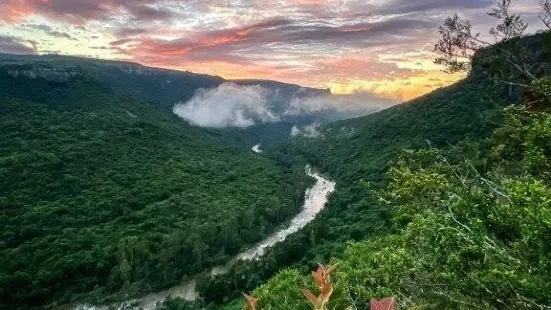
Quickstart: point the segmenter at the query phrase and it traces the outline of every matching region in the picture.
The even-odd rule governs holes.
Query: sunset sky
[[[258,78],[271,79],[330,89],[335,93],[370,92],[382,97],[398,100],[409,99],[455,81],[459,77],[444,74],[433,63],[433,46],[437,39],[437,29],[445,17],[456,12],[470,19],[484,32],[491,24],[485,14],[495,2],[491,0],[0,0],[0,53],[54,53],[113,59],[129,60],[152,66],[171,68],[218,75],[227,78]],[[539,27],[537,17],[539,0],[517,0],[513,9],[523,14],[533,30]]]

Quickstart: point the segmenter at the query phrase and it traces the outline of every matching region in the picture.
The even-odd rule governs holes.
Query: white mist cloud
[[[260,123],[276,122],[281,120],[268,109],[267,92],[263,87],[257,85],[253,86],[241,86],[230,83],[225,83],[213,89],[202,89],[198,90],[191,100],[184,104],[177,104],[174,108],[174,113],[193,124],[204,127],[213,127],[217,128],[226,127],[238,127],[245,128]]]
[[[243,86],[231,83],[225,83],[213,89],[199,89],[189,102],[177,104],[174,108],[174,113],[193,124],[198,126],[219,128],[226,127],[238,127],[243,128],[264,123],[277,122],[283,120],[304,124],[305,121],[314,122],[311,126],[296,127],[294,131],[296,135],[313,137],[318,135],[316,128],[320,126],[319,122],[324,122],[366,115],[392,106],[396,103],[386,99],[382,99],[366,93],[358,93],[350,95],[335,95],[327,94],[304,97],[299,96],[279,102],[277,98],[278,89],[265,88],[259,85],[253,85]]]
[[[291,134],[292,137],[301,136],[309,138],[316,138],[321,136],[322,135],[319,129],[322,125],[318,123],[314,123],[309,125],[301,127],[296,126],[296,125],[292,127]]]
[[[314,96],[303,98],[294,98],[291,102],[289,108],[284,115],[298,116],[299,115],[310,115],[314,114],[323,115],[332,120],[354,117],[365,115],[384,109],[396,104],[396,102],[386,99],[376,97],[368,93],[356,93],[348,95],[335,95],[331,94],[327,95]]]

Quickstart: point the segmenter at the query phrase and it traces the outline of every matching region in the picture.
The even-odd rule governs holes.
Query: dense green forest
[[[189,98],[197,88],[218,86],[220,78],[168,71],[154,72],[134,64],[89,61],[74,58],[0,55],[0,275],[0,309],[63,308],[78,302],[107,303],[131,298],[174,285],[209,268],[226,262],[240,251],[263,238],[301,209],[305,190],[312,182],[304,173],[304,165],[309,162],[338,182],[326,208],[306,228],[273,247],[260,261],[234,262],[226,274],[215,277],[204,275],[197,278],[201,300],[193,304],[169,298],[159,309],[242,309],[241,292],[248,292],[257,297],[260,309],[310,309],[300,289],[316,290],[308,274],[319,262],[338,263],[330,309],[367,309],[370,298],[395,297],[404,308],[450,309],[538,309],[549,307],[551,252],[550,128],[551,72],[551,32],[511,39],[479,50],[473,58],[470,74],[462,82],[369,116],[332,123],[322,128],[319,139],[289,138],[290,122],[254,127],[244,130],[214,130],[190,126],[171,113],[174,98]],[[521,75],[506,60],[508,50],[520,51],[534,75],[533,80]],[[171,76],[184,86],[177,95],[160,86],[164,78]],[[251,152],[251,144],[267,141],[262,156]],[[256,81],[237,81],[246,85]]]
[[[283,143],[266,147],[271,155],[281,161],[296,160],[310,162],[330,174],[337,182],[337,190],[332,196],[325,210],[303,230],[272,249],[262,261],[236,266],[227,275],[207,282],[202,288],[207,302],[221,303],[239,296],[240,292],[251,290],[286,266],[294,266],[292,275],[284,271],[282,277],[291,277],[288,282],[270,281],[268,287],[282,289],[289,286],[297,290],[266,297],[269,290],[260,290],[265,298],[273,298],[272,309],[283,309],[274,305],[285,304],[283,299],[290,295],[289,306],[301,299],[303,306],[309,305],[303,300],[298,285],[290,285],[294,281],[304,284],[307,278],[303,277],[320,262],[327,262],[348,255],[348,242],[383,238],[401,231],[392,218],[393,209],[382,203],[376,190],[384,190],[389,184],[388,170],[396,165],[403,150],[425,148],[447,150],[458,144],[489,151],[494,141],[488,140],[503,121],[503,109],[512,104],[521,104],[524,97],[524,88],[497,81],[491,77],[497,72],[512,77],[511,81],[524,82],[523,78],[511,68],[503,63],[498,46],[480,50],[474,57],[472,72],[465,80],[412,101],[365,117],[337,122],[325,126],[320,139],[296,139],[290,143]],[[529,53],[538,75],[543,76],[548,75],[551,61],[551,33],[547,32],[505,42],[507,46],[521,46]],[[238,302],[224,305],[229,309],[238,309],[243,304]]]
[[[450,148],[441,149],[429,146],[422,149],[402,151],[388,172],[388,186],[381,190],[372,188],[379,203],[391,210],[393,215],[393,233],[387,235],[349,244],[343,257],[334,260],[337,270],[333,278],[334,291],[327,309],[368,309],[370,299],[394,296],[398,301],[399,307],[406,309],[544,309],[550,307],[551,295],[551,179],[549,174],[551,162],[551,77],[534,80],[531,86],[534,97],[545,108],[535,111],[522,105],[505,108],[505,122],[496,129],[490,137],[479,142],[464,141]],[[313,288],[313,281],[299,270],[289,268],[252,292],[258,299],[259,309],[311,309],[300,288]],[[228,305],[226,309],[239,309],[239,305]]]
[[[283,165],[226,141],[232,139],[218,132],[190,126],[167,110],[152,102],[144,102],[114,91],[110,86],[84,73],[67,76],[63,71],[54,73],[54,79],[12,74],[16,70],[26,71],[30,66],[9,64],[0,69],[0,223],[0,307],[14,309],[40,307],[52,302],[58,305],[82,299],[97,303],[114,293],[126,297],[179,283],[183,276],[201,272],[204,268],[226,261],[248,245],[255,243],[300,209],[305,189],[311,182],[304,173],[304,166]]]

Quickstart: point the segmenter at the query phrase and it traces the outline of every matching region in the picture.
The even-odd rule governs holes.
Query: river
[[[266,249],[271,247],[278,243],[283,241],[290,235],[298,231],[312,221],[316,216],[325,206],[328,200],[328,196],[335,190],[336,183],[313,171],[312,167],[306,166],[305,173],[312,177],[317,181],[312,187],[306,190],[304,204],[301,212],[293,218],[287,226],[282,228],[251,248],[237,255],[233,261],[237,260],[248,261],[261,258],[264,254]],[[129,302],[137,306],[137,309],[151,310],[155,309],[157,303],[161,302],[170,296],[174,298],[178,297],[190,301],[194,301],[199,297],[195,289],[196,282],[193,278],[192,280],[182,283],[167,290],[147,295]],[[78,305],[76,310],[108,310],[107,306]],[[218,266],[210,270],[210,273],[213,277],[225,273],[228,266]],[[259,145],[255,145],[252,150],[259,155],[262,152]],[[116,308],[122,309],[122,305]]]

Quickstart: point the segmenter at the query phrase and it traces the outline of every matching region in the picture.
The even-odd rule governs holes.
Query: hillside
[[[327,282],[318,285],[324,288],[320,296],[328,302],[327,309],[367,309],[378,299],[393,297],[399,309],[544,309],[550,307],[551,295],[551,250],[549,240],[551,212],[551,181],[549,170],[551,159],[551,79],[547,76],[536,80],[530,87],[546,108],[535,111],[519,105],[505,109],[504,121],[483,144],[464,141],[454,147],[441,149],[435,147],[403,151],[387,173],[388,187],[377,190],[378,202],[391,211],[393,231],[383,236],[373,236],[347,245],[344,255],[330,261],[337,269],[330,277],[320,272]],[[269,281],[252,292],[258,299],[258,309],[311,309],[305,297],[299,293],[302,288],[309,288],[317,296],[320,289],[314,288],[312,279],[299,269],[283,270]],[[237,305],[228,305],[225,309],[238,309]]]
[[[250,290],[264,281],[257,276],[270,276],[287,266],[297,265],[304,274],[320,262],[328,262],[335,257],[340,257],[344,254],[347,242],[361,240],[387,234],[393,231],[390,210],[380,205],[370,189],[385,187],[386,172],[403,148],[426,148],[429,144],[441,146],[456,143],[470,136],[475,142],[488,137],[501,119],[500,109],[508,103],[495,104],[491,97],[498,101],[499,95],[495,88],[490,94],[487,86],[471,80],[466,80],[444,89],[439,90],[413,101],[365,117],[328,124],[323,130],[323,138],[294,140],[291,145],[266,146],[267,151],[279,160],[311,162],[337,181],[337,189],[320,215],[303,230],[275,247],[262,262],[252,266],[243,266],[254,283],[244,283],[245,287],[236,287],[230,296],[236,296],[241,291]],[[243,269],[236,269],[234,275],[206,286],[207,296],[220,295],[238,275],[244,273]],[[216,302],[222,299],[212,297]]]
[[[323,139],[305,139],[296,143],[299,152],[309,160],[315,162],[334,177],[346,183],[352,183],[366,177],[372,182],[382,182],[390,161],[395,159],[397,152],[405,148],[415,148],[426,147],[429,143],[435,146],[451,145],[470,137],[478,141],[491,133],[500,122],[501,108],[519,101],[522,96],[522,89],[495,80],[498,73],[508,77],[511,82],[524,82],[517,72],[501,60],[498,46],[478,51],[473,60],[473,70],[465,79],[453,85],[436,91],[406,103],[363,117],[336,122],[328,125],[323,129]],[[520,44],[529,56],[527,61],[532,71],[541,76],[551,72],[551,34],[548,32],[510,41],[506,43],[512,46]]]
[[[144,101],[155,102],[165,109],[171,110],[176,103],[185,102],[191,98],[199,88],[214,88],[223,83],[233,83],[239,85],[259,85],[269,90],[269,103],[275,111],[284,111],[293,97],[315,94],[327,94],[326,90],[302,87],[298,85],[265,80],[225,80],[220,77],[194,73],[186,71],[181,71],[149,67],[130,62],[112,61],[69,56],[53,55],[44,55],[40,56],[0,54],[0,66],[6,68],[13,67],[20,70],[27,67],[27,74],[42,74],[47,78],[47,71],[62,71],[72,75],[76,74],[90,76],[101,81],[115,92]],[[49,77],[53,79],[60,78],[53,76]]]
[[[319,263],[342,257],[349,241],[369,240],[395,232],[396,226],[392,220],[391,210],[380,203],[379,198],[373,191],[385,188],[388,182],[387,170],[397,162],[400,153],[405,149],[414,149],[434,147],[447,149],[457,144],[473,144],[482,151],[488,149],[491,143],[486,140],[502,122],[503,108],[516,103],[523,97],[520,89],[496,82],[492,78],[492,73],[514,71],[500,63],[497,50],[491,48],[479,52],[474,59],[474,70],[465,80],[406,103],[364,117],[332,123],[322,129],[322,137],[317,139],[296,139],[290,144],[281,144],[267,150],[276,158],[283,160],[293,159],[312,163],[333,177],[337,182],[337,190],[332,196],[326,209],[308,226],[300,233],[274,248],[264,261],[250,268],[250,277],[255,280],[236,287],[233,292],[250,290],[263,281],[260,278],[273,274],[285,266],[294,265],[305,274]],[[550,51],[551,33],[548,32],[520,39],[531,56],[531,63],[540,65],[536,71],[541,77],[551,71],[551,55]],[[232,274],[225,279],[206,287],[208,291],[216,291],[232,282]],[[273,301],[283,302],[274,291]],[[298,278],[291,278],[283,281],[303,281]],[[270,285],[283,285],[278,281],[272,281]],[[515,80],[521,81],[511,73]],[[234,272],[244,273],[242,269]]]
[[[158,102],[143,101],[127,93],[113,90],[112,80],[100,78],[109,74],[100,62],[92,61],[89,67],[28,63],[0,62],[0,223],[0,309],[42,308],[48,304],[59,305],[77,300],[99,301],[115,293],[120,297],[164,288],[208,267],[225,261],[245,247],[258,241],[300,209],[305,188],[311,183],[300,166],[292,167],[255,154],[248,148],[235,148],[221,132],[190,126],[167,109],[159,108]],[[212,82],[213,78],[188,75],[195,83],[189,89]],[[132,82],[118,76],[121,83]],[[149,84],[147,78],[135,81]]]
[[[324,211],[304,229],[273,248],[260,261],[235,263],[225,276],[199,278],[198,288],[205,302],[182,307],[239,309],[240,302],[226,303],[244,291],[254,291],[264,304],[278,310],[307,308],[298,290],[309,283],[304,275],[320,262],[343,260],[343,275],[336,281],[354,289],[337,291],[339,307],[352,298],[377,298],[401,293],[412,288],[397,279],[415,280],[418,269],[429,285],[462,268],[472,267],[474,282],[450,282],[471,305],[481,301],[481,289],[473,297],[467,293],[483,273],[493,283],[503,279],[486,274],[489,269],[478,258],[487,256],[498,261],[479,241],[486,237],[502,245],[528,232],[521,223],[524,216],[539,224],[547,209],[538,214],[504,213],[502,209],[521,209],[522,203],[503,204],[490,193],[495,190],[461,163],[466,157],[475,169],[501,186],[517,172],[531,179],[518,183],[507,194],[525,190],[545,198],[539,205],[548,204],[548,175],[534,175],[534,168],[547,169],[548,115],[538,115],[536,124],[522,112],[507,117],[522,117],[521,127],[502,127],[503,108],[523,98],[521,89],[496,82],[493,75],[506,73],[513,81],[523,81],[501,62],[496,48],[484,49],[474,58],[474,70],[465,80],[412,101],[364,117],[333,123],[321,128],[320,137],[289,139],[288,129],[294,124],[285,122],[242,130],[215,130],[190,126],[172,113],[173,103],[191,98],[198,88],[214,88],[225,81],[216,77],[149,68],[134,64],[58,56],[0,56],[0,201],[0,281],[0,308],[15,309],[56,307],[82,300],[98,304],[168,287],[205,269],[226,261],[242,249],[264,237],[300,209],[305,189],[311,182],[303,173],[304,164],[311,163],[336,181],[338,186]],[[450,251],[434,249],[420,237],[437,238],[442,227],[458,229],[444,207],[452,204],[462,219],[475,226],[477,218],[489,228],[480,232],[474,251],[466,247],[456,262],[431,258],[453,256]],[[541,239],[549,231],[547,226],[539,227],[528,244],[503,250],[528,266],[520,278],[506,279],[520,285],[530,278],[531,267],[541,271],[534,286],[550,283],[544,274],[550,265],[544,253],[541,265],[536,266],[538,255],[526,251],[532,244],[542,253],[550,252]],[[549,73],[551,33],[547,32],[512,42],[524,45],[537,76],[545,76]],[[233,82],[242,86],[263,85],[272,91],[271,108],[283,110],[292,98],[308,93],[326,93],[280,82],[247,80]],[[519,286],[539,303],[549,296],[543,291]],[[531,153],[518,155],[524,137],[532,139]],[[262,157],[250,151],[250,144],[263,142],[267,138]],[[456,200],[456,196],[480,207],[474,215]],[[512,273],[523,266],[492,264],[492,268]],[[440,300],[414,290],[420,297],[413,305]],[[416,253],[416,243],[431,255],[429,264],[419,267],[426,252]],[[515,289],[492,287],[510,301]],[[452,249],[461,242],[451,233],[444,249]],[[452,175],[458,171],[466,174],[471,186]],[[496,212],[497,221],[484,213],[485,207]],[[399,156],[406,149],[426,149],[422,151]],[[439,155],[451,158],[443,166]],[[440,272],[432,279],[430,269]],[[524,250],[531,257],[518,256]]]

